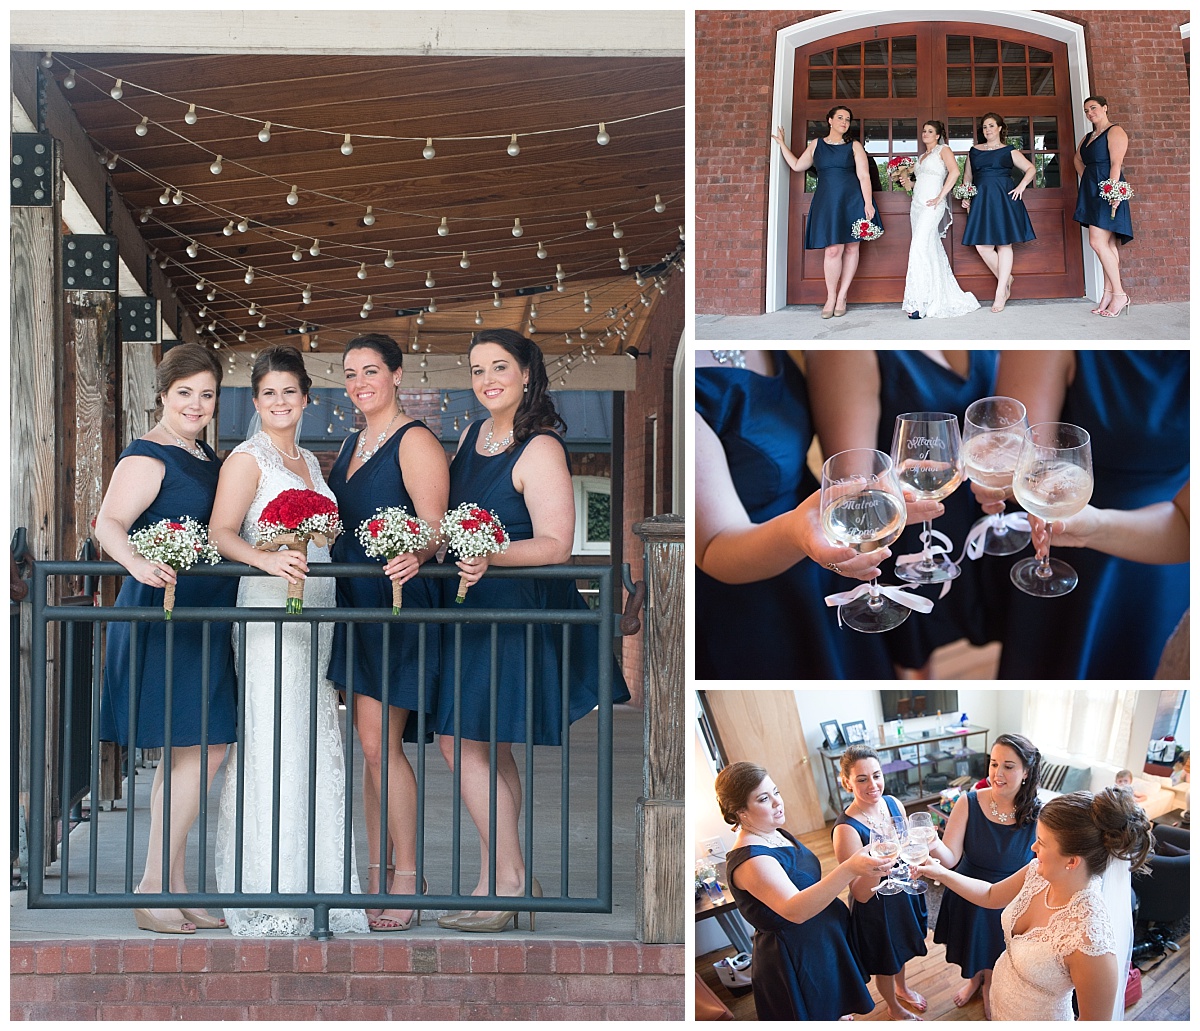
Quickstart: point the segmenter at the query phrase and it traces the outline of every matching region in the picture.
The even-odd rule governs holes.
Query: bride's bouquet
[[[447,512],[441,521],[441,532],[449,550],[459,558],[481,557],[506,551],[510,542],[509,536],[495,513],[484,509],[473,503],[464,503]],[[460,604],[464,601],[469,586],[464,573],[460,579],[455,601]]]
[[[911,157],[901,157],[897,156],[887,161],[886,172],[889,180],[894,184],[911,193],[911,188],[905,182],[906,177],[911,176],[916,161]]]
[[[1119,204],[1123,201],[1128,201],[1133,197],[1134,193],[1130,184],[1124,180],[1117,180],[1107,179],[1099,183],[1099,191],[1101,198],[1109,202],[1111,207],[1111,215],[1115,217]]]
[[[964,183],[959,183],[954,187],[953,192],[954,196],[961,200],[969,200],[975,197],[978,191],[974,184]]]
[[[413,515],[402,507],[377,508],[375,516],[363,522],[356,530],[356,535],[366,554],[371,557],[381,557],[389,560],[401,554],[415,553],[428,547],[433,539],[433,529],[428,523]],[[402,584],[398,581],[392,581],[393,614],[399,613],[402,603]]]
[[[320,493],[306,489],[298,490],[294,489],[281,492],[265,506],[255,527],[257,540],[255,546],[261,550],[278,550],[283,546],[289,550],[307,553],[308,542],[312,541],[319,547],[327,547],[343,531],[336,504]],[[304,584],[303,580],[296,584],[288,584],[286,611],[290,613],[302,612]]]
[[[208,541],[207,526],[189,517],[183,517],[182,521],[161,520],[129,535],[129,543],[136,553],[152,562],[160,562],[168,565],[177,572],[189,569],[200,560],[215,565],[220,557],[214,545]],[[176,584],[167,584],[163,604],[165,619],[170,620],[175,603]]]
[[[876,241],[884,235],[884,230],[878,225],[866,218],[853,220],[851,228],[852,237],[856,240],[863,241]]]

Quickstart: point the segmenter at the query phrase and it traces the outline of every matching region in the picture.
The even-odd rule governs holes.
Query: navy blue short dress
[[[973,147],[969,153],[973,183],[977,189],[977,195],[971,200],[962,242],[967,245],[1002,245],[1034,241],[1035,234],[1023,200],[1014,200],[1008,194],[1016,185],[1013,175],[1014,165],[1012,158],[1014,147],[1007,146],[988,151]]]
[[[435,713],[440,659],[440,625],[436,624],[398,623],[388,624],[388,670],[382,668],[383,623],[335,623],[328,679],[344,690],[349,686],[346,661],[348,637],[353,637],[353,690],[382,702],[385,692],[389,704],[415,713],[419,708],[420,688],[424,685],[425,712]],[[385,559],[368,557],[356,535],[357,526],[374,515],[378,508],[401,506],[417,514],[397,462],[401,441],[408,433],[431,433],[423,422],[414,420],[399,428],[349,479],[346,474],[361,433],[350,436],[339,454],[326,482],[336,497],[344,531],[332,545],[332,562],[387,564]],[[341,608],[392,608],[391,580],[381,573],[373,577],[337,578],[337,606]],[[434,579],[417,576],[403,585],[403,609],[437,610],[440,606],[440,588]],[[424,671],[420,662],[420,627],[425,626]],[[411,737],[415,732],[415,717],[406,726],[406,736]]]
[[[992,969],[1005,947],[1000,909],[984,909],[945,889],[934,932],[934,943],[946,944],[946,962],[960,966],[964,978],[971,978],[979,971]],[[1025,867],[1034,856],[1031,848],[1036,836],[1036,819],[1022,826],[1004,825],[988,820],[981,811],[975,790],[968,793],[968,819],[962,854],[955,872],[991,883],[996,883]]]
[[[564,708],[562,674],[564,647],[562,625],[533,624],[532,665],[527,659],[526,624],[499,623],[497,637],[497,741],[526,742],[526,674],[532,679],[532,744],[561,745]],[[469,426],[450,468],[450,509],[469,501],[496,513],[512,541],[529,540],[534,536],[531,516],[512,480],[513,468],[532,438],[494,456],[477,453],[476,442],[484,419]],[[443,605],[447,608],[580,609],[588,608],[572,580],[500,579],[486,574],[470,588],[461,607],[456,604],[458,577],[441,580]],[[567,720],[574,722],[597,706],[600,662],[612,663],[613,702],[627,701],[630,696],[608,640],[600,641],[597,626],[569,625],[569,696],[565,699]],[[489,741],[491,654],[491,624],[461,624],[461,737],[478,741]],[[444,624],[442,636],[442,679],[437,708],[437,732],[443,735],[455,734],[455,624]],[[542,431],[561,445],[569,469],[571,456],[558,434]],[[445,561],[452,564],[455,556],[448,552]]]
[[[696,569],[696,674],[699,679],[893,678],[883,634],[869,635],[838,628],[835,611],[823,603],[826,595],[852,589],[858,582],[839,575],[806,558],[775,577],[749,584],[725,584]],[[813,435],[804,375],[784,351],[773,353],[778,370],[770,376],[730,367],[696,369],[696,410],[720,440],[738,496],[753,523],[762,523],[791,510],[821,487],[805,463]]]
[[[852,141],[832,146],[823,139],[817,139],[813,159],[817,177],[817,186],[811,200],[805,235],[805,249],[822,249],[834,245],[856,242],[851,231],[852,222],[866,217],[861,185],[857,176]],[[882,229],[877,211],[871,221]]]
[[[865,973],[873,975],[895,975],[910,958],[926,955],[927,913],[925,894],[911,894],[903,891],[892,895],[873,894],[866,903],[850,898],[850,941]],[[848,825],[857,833],[863,846],[870,844],[869,827],[843,812],[833,826]],[[905,815],[899,804],[892,796],[884,796],[887,806],[893,818]]]
[[[1077,204],[1074,214],[1074,220],[1085,226],[1094,226],[1114,232],[1120,244],[1124,244],[1133,239],[1132,223],[1129,202],[1118,204],[1116,215],[1112,214],[1111,205],[1099,196],[1099,183],[1110,178],[1110,159],[1107,137],[1112,125],[1094,138],[1086,138],[1080,143],[1079,154],[1085,166],[1080,182]],[[1120,178],[1123,182],[1125,178],[1123,171]]]
[[[171,746],[194,746],[202,743],[203,669],[203,624],[194,622],[137,622],[134,640],[129,622],[108,622],[99,739],[126,745],[130,743],[130,665],[134,666],[136,701],[136,746],[144,748],[164,747],[166,740],[165,701],[166,677],[166,628],[170,625],[173,638]],[[179,447],[137,438],[122,453],[118,462],[129,456],[145,456],[163,462],[165,474],[157,497],[131,527],[131,533],[164,519],[178,520],[187,515],[207,526],[210,520],[221,462],[207,444],[200,443],[210,460],[203,461]],[[235,741],[237,693],[229,623],[211,623],[208,652],[208,685],[207,741],[213,745]],[[191,576],[182,571],[177,578],[175,608],[236,606],[238,579]],[[164,589],[150,587],[129,576],[124,579],[114,607],[163,607]]]
[[[780,832],[793,843],[791,848],[774,848],[764,845],[741,846],[727,853],[727,875],[729,887],[741,914],[755,929],[752,970],[754,997],[758,1020],[836,1020],[843,1015],[871,1013],[875,1005],[865,985],[867,976],[849,942],[850,916],[840,898],[833,899],[825,909],[801,924],[791,922],[734,883],[734,870],[748,859],[765,855],[775,859],[799,891],[811,887],[821,879],[821,865],[817,857],[786,831]]]
[[[1053,548],[1050,553],[1069,563],[1078,572],[1079,584],[1067,595],[1049,600],[1031,597],[1009,585],[999,677],[1003,678],[1074,679],[1152,679],[1167,639],[1189,605],[1190,563],[1154,565],[1123,560],[1088,548]],[[1074,378],[1067,391],[1060,420],[1084,427],[1091,436],[1094,484],[1093,507],[1130,510],[1173,499],[1190,477],[1190,394],[1189,351],[1076,351]]]

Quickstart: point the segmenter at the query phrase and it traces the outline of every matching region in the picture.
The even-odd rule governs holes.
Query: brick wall
[[[182,941],[155,939],[15,943],[11,944],[10,1018],[14,1020],[313,1020],[461,1020],[682,1020],[684,1016],[684,948],[621,942],[512,941],[407,941],[337,940],[329,942],[283,939],[237,941],[226,936]]]
[[[696,309],[698,313],[760,314],[764,311],[766,250],[767,179],[776,31],[830,11],[698,11],[696,15],[696,229],[693,247],[696,263]],[[1131,139],[1127,176],[1140,193],[1134,202],[1135,240],[1122,251],[1122,280],[1132,295],[1177,301],[1189,298],[1188,199],[1190,195],[1189,92],[1179,26],[1190,19],[1187,11],[1117,11],[1053,11],[1048,13],[1084,26],[1091,80],[1088,91],[1108,97],[1110,118],[1125,127]]]

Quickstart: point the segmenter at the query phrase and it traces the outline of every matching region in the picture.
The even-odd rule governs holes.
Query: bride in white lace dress
[[[917,160],[910,211],[911,243],[902,309],[914,318],[949,318],[964,315],[981,307],[973,294],[960,290],[941,242],[953,220],[947,198],[960,173],[951,149],[944,143],[945,131],[941,122],[930,121],[923,124],[922,136],[926,151]]]
[[[991,991],[991,1020],[1073,1020],[1072,991],[1077,995],[1080,1020],[1121,1020],[1124,1012],[1124,992],[1133,941],[1129,872],[1145,865],[1153,844],[1149,820],[1127,791],[1110,788],[1097,795],[1082,791],[1052,799],[1040,809],[1034,851],[1037,858],[1017,873],[994,885],[944,869],[936,861],[924,863],[916,872],[937,881],[969,901],[986,908],[1000,908],[1006,947],[994,969]]]
[[[265,506],[283,490],[311,489],[333,499],[314,455],[296,445],[296,431],[306,406],[310,383],[300,354],[292,348],[276,347],[260,354],[252,372],[253,399],[264,428],[234,450],[223,466],[210,529],[223,556],[271,572],[271,577],[243,577],[239,584],[237,606],[284,609],[288,583],[304,578],[310,563],[329,562],[329,549],[309,544],[307,556],[291,551],[265,552],[253,548],[254,526]],[[283,625],[281,696],[278,891],[308,892],[310,701],[316,703],[315,820],[315,891],[341,892],[344,878],[345,790],[343,747],[338,722],[335,690],[325,677],[332,637],[332,624],[319,626],[315,699],[310,684],[310,626],[302,622]],[[217,828],[216,875],[219,892],[233,892],[237,866],[237,766],[244,762],[241,887],[242,892],[272,891],[272,820],[275,714],[275,626],[270,623],[247,623],[245,647],[244,730],[227,763]],[[312,909],[224,909],[227,924],[236,936],[301,936],[313,931]],[[314,608],[334,607],[335,581],[327,576],[306,579],[304,605]],[[336,932],[368,932],[364,910],[330,910],[330,928]],[[352,847],[349,864],[351,892],[360,891]],[[234,627],[235,653],[243,646]]]

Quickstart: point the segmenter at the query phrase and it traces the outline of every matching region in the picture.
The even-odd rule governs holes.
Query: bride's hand
[[[943,198],[939,197],[925,201],[927,207],[931,208],[935,208],[941,204]]]
[[[292,584],[300,583],[305,579],[308,568],[307,562],[303,553],[285,548],[279,551],[264,553],[258,564],[259,568],[273,576],[277,576],[288,580]]]

